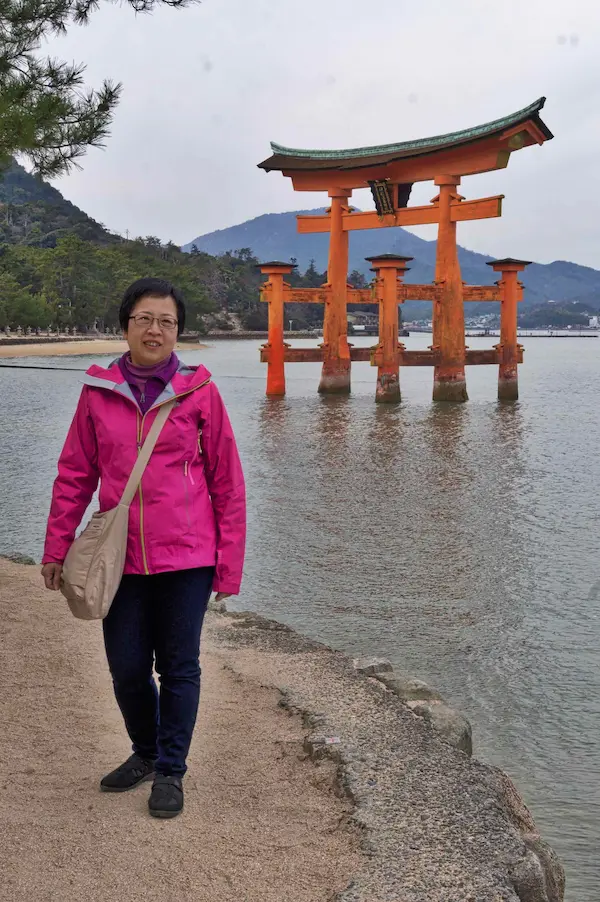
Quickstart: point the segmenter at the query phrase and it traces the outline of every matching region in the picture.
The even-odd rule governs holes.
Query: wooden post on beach
[[[502,291],[501,310],[501,329],[500,342],[496,347],[500,355],[498,382],[498,399],[510,401],[518,400],[518,377],[519,347],[517,339],[517,304],[522,298],[523,285],[518,278],[518,273],[525,270],[530,261],[517,260],[510,257],[502,260],[491,261],[487,265],[491,266],[495,272],[500,272],[502,276],[498,284]]]
[[[260,265],[260,271],[269,277],[263,288],[265,297],[268,302],[268,340],[263,349],[267,362],[267,396],[285,396],[285,355],[284,328],[284,275],[288,275],[293,272],[295,265],[274,261],[265,263]]]

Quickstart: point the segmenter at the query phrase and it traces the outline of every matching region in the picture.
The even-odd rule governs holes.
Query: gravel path
[[[98,778],[129,755],[129,748],[105,666],[100,625],[74,621],[61,597],[44,591],[37,568],[0,561],[0,613],[2,617],[0,723],[0,822],[1,902],[222,902],[324,902],[346,887],[363,863],[356,836],[346,825],[349,804],[334,795],[334,767],[328,760],[316,765],[302,755],[303,728],[301,719],[278,708],[279,694],[255,678],[237,675],[224,663],[231,652],[219,647],[217,631],[209,629],[203,649],[203,698],[186,780],[186,809],[180,818],[162,823],[147,814],[148,784],[122,796],[99,793]]]

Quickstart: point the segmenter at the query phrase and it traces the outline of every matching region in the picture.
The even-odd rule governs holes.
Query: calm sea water
[[[598,902],[600,875],[600,572],[598,491],[600,484],[600,339],[526,339],[526,363],[521,369],[521,402],[502,406],[495,400],[496,372],[492,366],[468,369],[469,404],[437,407],[430,402],[432,371],[416,368],[402,373],[404,403],[396,408],[374,405],[374,371],[366,364],[354,365],[351,398],[321,398],[316,393],[319,365],[289,365],[287,398],[264,399],[265,370],[258,360],[258,342],[219,342],[207,350],[184,352],[184,360],[206,363],[223,391],[236,429],[248,479],[250,530],[244,589],[237,606],[255,609],[350,653],[377,653],[390,658],[398,667],[437,686],[473,723],[477,756],[503,767],[513,776],[534,812],[540,830],[567,864],[569,902]],[[39,558],[55,465],[79,392],[78,373],[0,370],[1,408],[0,453],[0,550],[20,550]],[[20,360],[21,364],[78,367],[90,364],[91,358]],[[405,340],[408,348],[426,347],[431,336],[417,334]],[[491,340],[470,338],[470,347],[486,347]]]

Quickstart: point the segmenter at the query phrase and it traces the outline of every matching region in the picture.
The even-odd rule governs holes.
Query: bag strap
[[[119,503],[129,508],[134,497],[162,429],[171,411],[175,405],[175,399],[161,405],[145,440],[128,480]]]

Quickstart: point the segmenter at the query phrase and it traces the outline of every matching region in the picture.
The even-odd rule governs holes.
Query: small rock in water
[[[516,863],[511,872],[510,879],[520,900],[548,900],[548,902],[563,902],[565,887],[565,876],[564,869],[555,852],[538,834],[524,834],[523,839],[527,854]]]
[[[376,676],[380,674],[393,672],[393,667],[390,661],[382,658],[365,656],[361,656],[353,660],[354,668],[359,672],[369,676]]]
[[[407,677],[399,677],[385,673],[379,677],[381,682],[401,699],[405,701],[412,700],[427,700],[442,701],[441,695],[433,688],[419,679]]]

